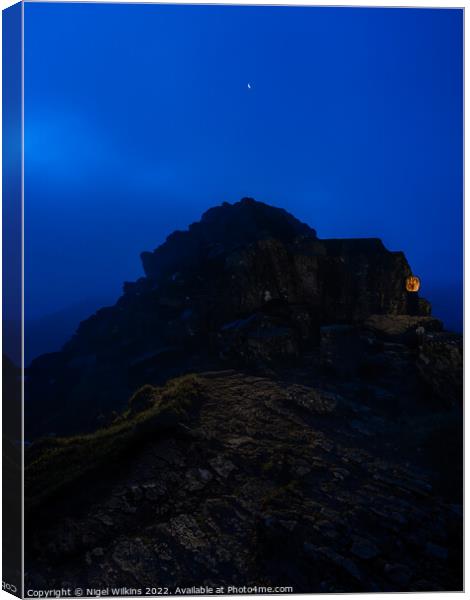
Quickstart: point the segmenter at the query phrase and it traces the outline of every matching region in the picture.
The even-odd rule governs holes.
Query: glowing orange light
[[[409,292],[418,292],[420,288],[421,283],[419,277],[412,275],[411,275],[406,278],[406,284],[405,282],[406,290]]]

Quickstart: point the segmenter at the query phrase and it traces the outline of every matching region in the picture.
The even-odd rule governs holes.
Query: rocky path
[[[318,378],[313,386],[308,364],[293,377],[255,376],[233,371],[205,373],[200,376],[203,398],[197,415],[170,435],[156,436],[123,461],[83,480],[65,495],[42,507],[29,542],[27,587],[43,589],[66,587],[168,587],[201,585],[292,586],[295,592],[457,590],[462,588],[461,507],[458,499],[435,490],[436,473],[411,443],[393,444],[395,431],[410,431],[416,421],[408,415],[408,425],[404,427],[402,411],[394,417],[387,388],[378,386],[367,402],[348,381],[332,386]],[[389,372],[378,382],[386,387]],[[396,368],[408,369],[406,362]]]

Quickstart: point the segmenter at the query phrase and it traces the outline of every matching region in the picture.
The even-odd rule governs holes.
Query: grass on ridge
[[[170,381],[162,388],[145,385],[132,396],[129,402],[129,408],[110,425],[89,434],[60,438],[45,438],[34,443],[25,453],[25,504],[27,509],[32,509],[67,486],[95,470],[115,464],[116,459],[123,458],[135,446],[149,440],[187,420],[202,396],[202,380],[194,375],[186,375]]]

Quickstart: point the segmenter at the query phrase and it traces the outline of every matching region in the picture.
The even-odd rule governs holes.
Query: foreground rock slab
[[[190,585],[291,586],[298,592],[406,591],[459,590],[462,586],[462,521],[458,488],[443,483],[439,464],[425,448],[430,432],[425,412],[395,414],[396,407],[364,400],[364,390],[352,389],[349,381],[333,386],[320,378],[312,385],[308,358],[301,367],[275,377],[232,371],[202,373],[197,376],[200,403],[196,413],[182,424],[164,432],[157,430],[115,464],[85,476],[63,492],[32,510],[27,520],[27,586],[33,588],[58,588],[64,585],[129,587]]]

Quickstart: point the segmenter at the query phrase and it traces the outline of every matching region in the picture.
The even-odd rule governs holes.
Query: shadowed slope
[[[450,355],[456,358],[442,366],[442,376],[461,378],[461,348],[458,337],[434,331],[432,320],[419,322],[425,333],[420,341],[410,323],[399,319],[390,334],[390,319],[374,318],[367,327],[324,327],[320,347],[291,367],[256,376],[238,371],[216,371],[169,383],[162,391],[146,386],[132,400],[130,409],[113,425],[93,435],[33,445],[27,454],[30,490],[42,518],[37,522],[34,509],[27,520],[29,586],[57,588],[65,580],[73,585],[128,586],[188,586],[203,582],[209,585],[291,585],[296,592],[454,590],[462,588],[461,408],[458,391],[452,392],[453,409],[441,403],[439,368],[433,360],[436,344],[450,344]],[[84,468],[63,493],[50,482],[63,480],[69,458],[72,471],[74,457]],[[163,395],[171,406],[182,406],[168,427],[160,427]],[[51,492],[46,500],[38,494],[44,484]],[[433,364],[433,379],[419,364]],[[145,436],[138,434],[139,423],[144,423]],[[441,459],[443,446],[450,461]],[[100,469],[88,469],[96,461]]]

